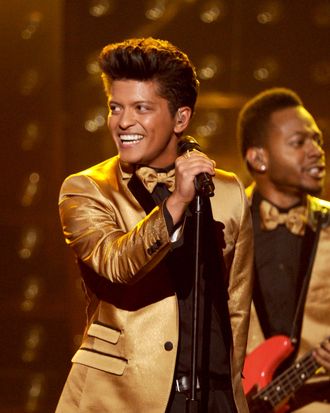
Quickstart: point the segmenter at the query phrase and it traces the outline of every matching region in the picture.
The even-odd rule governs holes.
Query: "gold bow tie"
[[[136,173],[141,180],[144,185],[149,192],[152,193],[155,187],[159,183],[164,183],[168,189],[172,192],[175,187],[175,169],[171,169],[170,171],[166,172],[156,172],[153,168],[147,167],[142,167],[138,169],[137,168]]]
[[[289,231],[296,235],[304,235],[307,218],[306,208],[303,206],[299,206],[291,209],[286,213],[280,213],[277,207],[264,200],[260,204],[260,210],[261,228],[265,230],[274,230],[278,225],[283,224],[287,227]]]

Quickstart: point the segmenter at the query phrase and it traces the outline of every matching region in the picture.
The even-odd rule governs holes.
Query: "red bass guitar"
[[[245,360],[243,375],[244,376],[243,383],[244,393],[246,394],[250,410],[250,413],[267,413],[271,412],[282,413],[288,410],[286,403],[291,396],[304,384],[306,380],[314,375],[320,367],[312,355],[312,351],[307,353],[273,380],[272,380],[274,372],[279,366],[294,350],[294,346],[288,337],[279,335],[269,338],[254,350],[248,354]]]

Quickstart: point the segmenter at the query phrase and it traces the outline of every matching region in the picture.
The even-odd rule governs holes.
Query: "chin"
[[[305,192],[306,192],[310,195],[318,197],[322,194],[323,186],[318,186],[316,187],[310,187],[304,188]]]
[[[128,154],[119,153],[119,157],[122,162],[129,164],[134,164],[141,163],[141,162],[140,158],[135,157],[127,155]]]
[[[310,181],[301,182],[301,190],[304,192],[314,196],[320,196],[321,192],[322,193],[324,186],[324,180],[308,180]]]

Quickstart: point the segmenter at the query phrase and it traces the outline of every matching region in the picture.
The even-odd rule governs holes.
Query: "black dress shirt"
[[[208,224],[203,221],[202,240],[201,244],[203,261],[199,289],[199,318],[198,322],[200,330],[198,338],[198,370],[200,375],[205,374],[226,383],[231,387],[230,378],[229,347],[231,333],[228,314],[226,310],[227,306],[227,294],[224,290],[224,284],[218,282],[222,275],[220,267],[217,274],[208,264],[212,265],[213,257],[206,257],[210,252],[210,235],[207,225],[213,225],[213,222]],[[167,258],[175,286],[179,304],[179,344],[176,369],[176,376],[189,375],[191,368],[193,287],[194,271],[194,241],[195,237],[193,217],[194,213],[192,204],[186,215],[183,243],[174,244],[174,248]],[[170,192],[164,184],[157,184],[152,194],[153,199],[158,204],[169,196]],[[174,228],[171,217],[165,206],[164,211],[167,225],[170,235]]]
[[[306,228],[306,232],[304,237],[292,234],[284,225],[279,225],[275,230],[269,231],[261,229],[259,213],[259,205],[262,199],[257,191],[254,195],[251,209],[253,222],[255,245],[255,282],[253,298],[262,329],[266,338],[279,334],[291,335],[299,295],[308,264],[313,234],[309,227]],[[280,212],[287,212],[288,210],[280,209]],[[300,316],[297,323],[301,324],[301,318]]]

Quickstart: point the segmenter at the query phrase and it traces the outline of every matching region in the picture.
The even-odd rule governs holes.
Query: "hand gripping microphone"
[[[198,195],[210,197],[214,196],[214,190],[215,188],[210,174],[206,173],[199,173],[195,178],[195,188]],[[178,142],[177,152],[179,156],[183,155],[187,151],[198,150],[196,151],[202,152],[199,144],[196,139],[190,136],[183,136]]]

